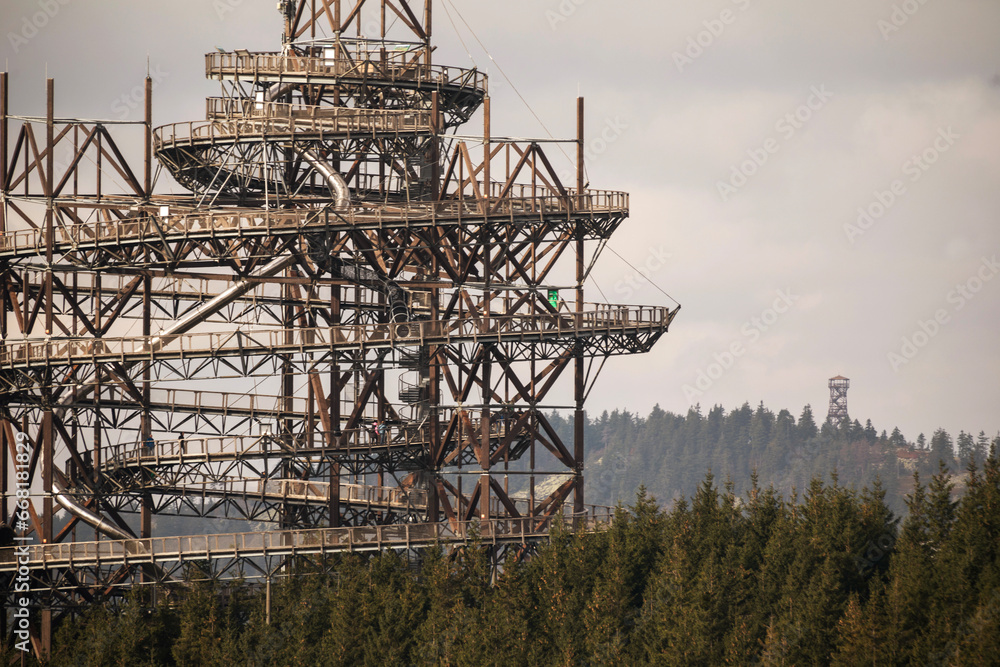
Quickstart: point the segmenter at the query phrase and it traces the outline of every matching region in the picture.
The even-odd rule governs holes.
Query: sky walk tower
[[[472,525],[497,554],[539,540],[559,514],[581,529],[597,520],[585,501],[583,401],[608,357],[647,352],[668,329],[679,309],[588,303],[583,285],[606,240],[629,214],[627,193],[584,187],[584,101],[578,99],[573,182],[562,182],[548,143],[493,135],[486,75],[476,70],[433,64],[431,0],[299,0],[280,3],[284,29],[279,51],[212,52],[205,56],[206,75],[220,84],[220,95],[206,99],[206,117],[154,127],[151,80],[146,81],[145,118],[132,124],[57,117],[51,79],[45,117],[13,116],[7,74],[0,76],[0,329],[0,445],[4,451],[0,579],[10,602],[17,565],[11,539],[28,544],[33,638],[44,651],[61,613],[143,583],[168,587],[186,576],[271,580],[302,560],[318,566],[329,552],[463,543]],[[573,414],[573,437],[561,438],[545,415],[555,409]],[[193,535],[170,536],[180,518],[199,527]],[[27,510],[17,503],[18,481],[32,489]],[[457,133],[478,113],[482,132]],[[57,167],[53,155],[68,148],[73,160]],[[221,518],[246,527],[220,534]]]

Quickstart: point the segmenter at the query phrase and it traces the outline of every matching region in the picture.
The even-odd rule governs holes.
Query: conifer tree
[[[858,594],[852,594],[842,617],[837,623],[837,649],[831,657],[830,664],[836,667],[856,667],[864,665],[878,666],[892,664],[885,643],[885,632],[884,619],[881,613],[882,599],[880,592],[876,592],[869,600],[867,604],[863,605]]]
[[[956,444],[958,452],[957,464],[964,469],[970,465],[976,465],[976,451],[975,442],[972,435],[962,430],[956,438]]]
[[[932,437],[930,446],[931,450],[931,459],[932,465],[936,466],[940,460],[948,468],[954,470],[956,466],[955,462],[953,445],[951,437],[944,429],[937,429]]]
[[[454,617],[460,602],[457,578],[453,572],[449,560],[445,558],[441,547],[436,547],[423,552],[420,572],[425,602],[425,612],[423,622],[415,633],[414,659],[417,664],[426,665],[449,664],[454,660],[454,648],[458,638],[458,626]]]

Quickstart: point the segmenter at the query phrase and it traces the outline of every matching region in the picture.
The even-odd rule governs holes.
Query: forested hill
[[[903,496],[912,490],[912,472],[919,472],[926,478],[937,471],[939,459],[955,474],[960,491],[969,461],[982,465],[992,441],[984,432],[976,436],[961,431],[955,438],[943,430],[908,441],[898,429],[878,432],[869,420],[863,427],[858,421],[839,427],[826,423],[819,426],[808,404],[797,419],[787,409],[776,413],[761,405],[755,409],[746,404],[729,412],[716,405],[705,415],[697,405],[682,416],[655,407],[647,417],[619,410],[586,420],[587,469],[587,503],[599,504],[629,503],[641,483],[665,506],[679,498],[692,496],[709,470],[721,482],[731,481],[738,497],[751,487],[751,474],[756,470],[761,487],[771,486],[788,497],[794,489],[802,493],[816,476],[827,480],[834,472],[842,485],[871,488],[877,476],[886,492],[888,505],[896,512],[904,511]],[[553,414],[549,417],[562,437],[572,442],[572,419]],[[992,442],[1000,443],[999,435]]]
[[[411,563],[396,553],[334,555],[320,572],[304,561],[277,574],[267,615],[267,591],[234,584],[223,587],[202,583],[154,592],[138,587],[119,611],[99,604],[62,623],[55,637],[52,665],[212,665],[364,665],[542,666],[653,665],[944,665],[977,667],[997,664],[1000,653],[1000,454],[993,454],[980,470],[967,474],[965,495],[955,501],[947,472],[915,484],[902,522],[887,508],[880,488],[858,491],[814,480],[793,503],[768,489],[754,489],[740,498],[704,479],[693,497],[664,512],[641,493],[605,532],[568,534],[557,528],[528,560],[512,555],[495,574],[486,549],[468,548],[444,557],[438,549],[423,553]],[[205,579],[201,563],[191,560],[186,573],[193,579]],[[19,656],[0,642],[0,658],[12,664]]]

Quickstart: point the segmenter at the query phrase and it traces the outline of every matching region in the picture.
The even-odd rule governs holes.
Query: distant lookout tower
[[[839,424],[849,420],[847,404],[847,392],[851,383],[848,378],[839,375],[829,380],[830,396],[829,410],[827,420],[834,423]]]

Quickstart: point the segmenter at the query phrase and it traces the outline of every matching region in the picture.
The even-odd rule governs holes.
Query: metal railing
[[[282,455],[315,456],[352,456],[382,453],[389,449],[423,451],[430,445],[431,422],[425,422],[418,425],[410,423],[395,424],[387,422],[384,435],[380,437],[369,427],[339,430],[333,433],[322,431],[313,433],[315,439],[312,445],[283,436],[261,435],[236,435],[199,438],[158,439],[145,443],[138,440],[103,446],[102,451],[103,469],[108,470],[136,465],[152,465],[156,466],[197,461],[251,459]],[[491,417],[490,436],[498,439],[508,436],[523,413],[519,411],[494,412]],[[482,433],[482,418],[470,416],[459,421],[452,436],[460,442],[468,438],[479,438]],[[439,409],[438,429],[440,437],[445,435],[458,408],[444,407]],[[525,435],[529,432],[522,428],[521,433]]]
[[[342,108],[325,108],[213,98],[208,101],[214,102],[224,109],[229,106],[237,115],[206,121],[189,121],[159,127],[154,132],[154,147],[157,151],[182,145],[225,143],[235,141],[261,141],[264,134],[273,140],[280,139],[274,135],[328,134],[363,135],[429,133],[431,129],[431,116],[430,112]]]
[[[374,206],[352,206],[349,210],[307,209],[294,210],[230,209],[211,211],[180,210],[161,216],[155,210],[144,210],[135,217],[121,220],[105,220],[69,225],[56,225],[53,231],[53,245],[59,248],[85,248],[132,243],[162,243],[164,239],[248,234],[267,235],[327,228],[394,228],[471,222],[477,219],[513,219],[525,216],[560,215],[628,215],[629,197],[626,192],[588,190],[579,196],[571,189],[567,198],[542,187],[518,184],[512,187],[505,198],[489,200],[490,213],[485,217],[476,198],[467,198],[461,201],[423,202]],[[0,255],[44,254],[47,246],[45,229],[23,229],[0,233]]]
[[[331,483],[312,480],[282,479],[254,479],[239,477],[228,477],[198,482],[183,482],[161,487],[154,482],[142,488],[146,490],[167,495],[202,497],[213,497],[217,496],[266,498],[270,500],[284,500],[308,502],[327,502],[331,500]],[[424,509],[428,506],[429,492],[423,489],[392,487],[340,482],[339,487],[339,498],[341,502],[382,507],[408,507]]]
[[[475,70],[439,65],[431,65],[402,59],[346,58],[305,57],[293,54],[285,55],[278,53],[249,53],[245,54],[212,52],[206,55],[206,73],[209,78],[221,78],[230,77],[251,78],[256,81],[278,78],[286,80],[298,78],[321,79],[360,79],[372,84],[387,83],[470,89],[484,93],[487,85],[487,76]]]
[[[266,458],[287,455],[305,457],[377,454],[389,449],[421,449],[427,442],[425,432],[411,429],[399,429],[387,436],[384,444],[377,443],[367,428],[339,431],[335,436],[333,445],[325,445],[323,432],[316,433],[317,441],[312,447],[304,442],[295,442],[281,436],[224,436],[153,441],[152,446],[139,442],[119,443],[102,448],[105,471],[135,464],[163,465],[180,462]]]
[[[32,545],[0,548],[0,572],[16,571],[20,565],[31,569],[99,565],[157,563],[187,560],[320,554],[347,551],[420,548],[440,544],[462,543],[477,540],[485,544],[528,542],[547,537],[551,526],[559,520],[567,531],[586,532],[604,529],[613,515],[593,516],[586,514],[551,518],[539,517],[504,518],[463,522],[449,522],[236,533]]]
[[[321,106],[257,100],[250,98],[227,98],[211,97],[206,99],[206,118],[211,119],[279,119],[290,120],[336,119],[358,123],[371,123],[377,121],[390,125],[394,124],[399,127],[422,128],[430,125],[432,117],[431,111],[404,109],[389,109]]]
[[[417,345],[512,341],[519,342],[619,334],[628,332],[665,330],[672,318],[670,308],[664,307],[588,304],[586,311],[552,314],[521,314],[437,321],[422,321],[401,323],[340,325],[328,328],[273,329],[247,332],[241,331],[189,333],[164,339],[158,335],[127,338],[84,338],[8,341],[0,350],[0,367],[23,367],[119,361],[123,363],[162,359],[195,358],[252,354],[297,353],[330,349],[355,349]]]

